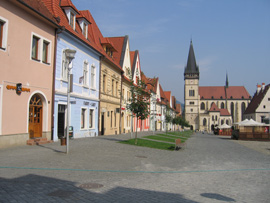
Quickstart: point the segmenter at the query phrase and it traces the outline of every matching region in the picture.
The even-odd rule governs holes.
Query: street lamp
[[[66,154],[68,154],[69,150],[69,122],[70,106],[70,94],[71,90],[70,85],[71,87],[70,80],[70,69],[71,71],[72,67],[70,67],[70,64],[75,57],[76,51],[76,50],[67,49],[65,50],[65,54],[68,64],[67,66],[68,70],[68,80],[67,97],[67,120],[66,137]]]

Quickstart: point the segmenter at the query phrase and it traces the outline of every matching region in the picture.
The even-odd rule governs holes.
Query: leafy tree
[[[166,125],[166,135],[167,133],[168,127],[168,123],[172,122],[172,116],[170,114],[170,108],[167,104],[166,109],[165,121]]]
[[[145,89],[145,84],[140,80],[138,80],[138,85],[135,85],[132,80],[131,85],[131,90],[130,88],[131,94],[130,102],[127,106],[128,109],[135,115],[136,119],[136,127],[135,144],[137,144],[137,131],[138,121],[141,120],[145,120],[148,116],[150,114],[149,105],[150,104],[149,101],[150,95]]]

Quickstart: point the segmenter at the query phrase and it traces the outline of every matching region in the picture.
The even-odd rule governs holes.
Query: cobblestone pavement
[[[178,151],[168,151],[132,146],[118,143],[117,141],[130,138],[130,135],[118,135],[70,140],[70,151],[68,155],[64,153],[66,149],[59,142],[38,146],[25,146],[0,150],[0,202],[130,202],[182,202],[186,203],[207,202],[257,202],[270,202],[269,190],[270,186],[270,156],[265,153],[250,148],[224,137],[218,137],[213,135],[196,133],[188,140],[186,149]]]

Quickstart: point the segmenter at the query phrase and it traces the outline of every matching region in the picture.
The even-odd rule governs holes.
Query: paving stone
[[[269,155],[253,148],[229,139],[213,135],[197,133],[187,140],[188,147],[181,151],[167,151],[121,144],[117,141],[131,138],[129,134],[77,139],[70,141],[70,154],[65,154],[65,148],[58,143],[52,143],[41,146],[25,146],[0,150],[0,202],[99,202],[178,202],[194,203],[199,202],[270,202],[269,190],[270,186],[269,178],[270,174]],[[85,189],[78,186],[88,183],[102,184],[103,188],[91,189]],[[138,137],[151,134],[152,132],[139,133]],[[58,195],[51,195],[57,191],[65,191]],[[257,148],[261,144],[255,143]]]

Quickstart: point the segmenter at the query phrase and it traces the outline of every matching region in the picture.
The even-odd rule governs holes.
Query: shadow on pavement
[[[213,193],[202,193],[201,196],[212,199],[214,199],[227,202],[235,202],[235,199],[224,196],[219,194]]]
[[[197,202],[184,198],[182,194],[178,194],[137,189],[121,187],[116,187],[110,190],[106,190],[103,194],[100,190],[101,185],[97,183],[88,183],[80,184],[69,181],[62,180],[53,178],[30,174],[22,177],[11,179],[0,178],[0,202],[11,202],[16,201],[29,202],[130,202],[128,203],[135,202],[174,202],[197,203]],[[95,189],[85,189],[81,186],[100,186]]]

